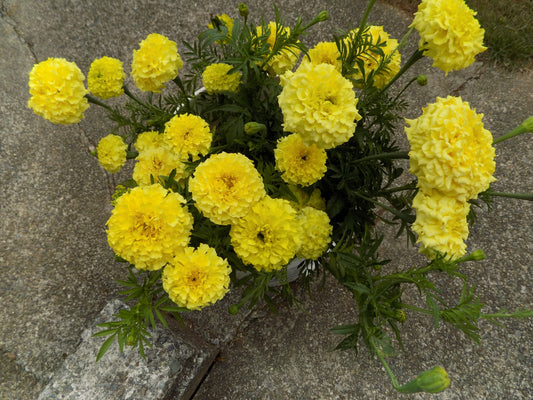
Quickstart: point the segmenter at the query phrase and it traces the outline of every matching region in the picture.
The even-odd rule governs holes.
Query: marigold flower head
[[[120,60],[105,56],[101,58],[93,61],[90,67],[88,75],[88,88],[91,93],[100,98],[105,99],[119,96],[123,94],[123,82],[125,78],[125,74],[123,68],[123,64]]]
[[[416,219],[411,228],[418,234],[418,242],[421,243],[420,252],[433,259],[437,252],[441,254],[446,254],[447,258],[458,259],[466,253],[466,245],[464,242],[467,238],[469,233],[468,224],[466,218],[470,209],[470,204],[464,201],[460,201],[453,197],[446,196],[435,190],[426,193],[420,190],[414,199],[412,205],[416,212]]]
[[[446,73],[468,67],[475,61],[475,56],[487,49],[483,45],[484,31],[475,17],[476,13],[467,6],[463,0],[422,0],[411,24],[420,34],[419,49],[426,50],[424,54],[433,59],[433,66],[437,67]]]
[[[255,168],[252,161],[242,154],[222,152],[211,156],[197,167],[193,177],[189,179],[189,189],[199,211],[213,222],[222,225],[229,224],[248,213],[250,208],[266,195],[261,175]]]
[[[157,147],[165,145],[164,136],[160,132],[156,131],[148,131],[139,134],[134,144],[135,147],[138,152],[144,151],[150,148]]]
[[[175,153],[166,146],[159,146],[146,149],[140,152],[136,159],[137,161],[134,167],[133,174],[133,178],[139,186],[150,185],[152,176],[156,184],[159,180],[158,176],[169,176],[173,169],[177,171],[174,179],[178,180],[186,177],[185,170],[186,165],[182,161],[180,156]]]
[[[287,73],[281,77],[282,91],[278,97],[278,101],[284,117],[284,129],[289,132],[300,134],[304,143],[309,145],[314,144],[325,149],[330,149],[348,141],[354,135],[357,120],[361,119],[356,107],[358,101],[352,88],[352,84],[337,71],[334,66],[327,64],[314,65],[310,63],[303,63],[295,73]]]
[[[220,93],[226,91],[236,93],[241,82],[241,78],[242,74],[239,72],[228,74],[229,71],[233,68],[231,65],[222,63],[217,63],[207,66],[202,75],[202,80],[207,93],[212,94]]]
[[[319,42],[315,47],[309,50],[309,60],[306,56],[303,60],[304,63],[309,62],[315,65],[324,64],[322,63],[333,65],[338,72],[342,72],[342,63],[340,59],[340,53],[335,42]]]
[[[178,52],[177,44],[164,36],[156,33],[151,33],[140,44],[140,48],[133,51],[132,71],[131,75],[135,83],[140,90],[145,91],[161,92],[164,87],[166,82],[176,78],[179,69],[183,68],[183,62]]]
[[[192,216],[184,206],[185,200],[180,194],[168,191],[158,184],[147,186],[137,186],[117,199],[110,218],[107,222],[107,237],[110,247],[121,257],[139,269],[146,270],[157,270],[161,268],[168,262],[181,250],[188,245],[193,222]]]
[[[181,307],[185,307],[191,310],[197,310],[221,300],[228,291],[230,280],[229,276],[231,269],[226,260],[218,256],[214,249],[205,244],[201,244],[197,249],[188,247],[179,252],[165,267],[162,274],[162,284],[170,299]]]
[[[84,116],[84,111],[89,107],[88,102],[85,96],[88,92],[84,85],[84,76],[75,63],[66,60],[62,58],[49,58],[48,60],[35,64],[29,74],[29,92],[31,96],[28,102],[28,106],[38,115],[56,124],[71,124],[80,122]]]
[[[282,178],[285,182],[296,185],[309,186],[322,178],[327,170],[326,163],[327,156],[325,150],[313,144],[309,146],[303,143],[299,134],[292,134],[280,139],[274,152],[276,163],[276,167],[282,174]]]
[[[477,114],[475,110],[471,110],[468,103],[457,97],[448,96],[447,98],[437,98],[436,102],[424,108],[422,116],[412,120],[407,118],[405,131],[411,147],[410,156],[410,172],[417,176],[419,187],[426,191],[436,189],[447,196],[454,197],[462,201],[477,198],[478,193],[485,191],[494,180],[493,174],[495,170],[495,150],[492,144],[492,134],[484,128],[482,121],[483,114]]]
[[[326,251],[331,241],[332,225],[331,227],[329,217],[325,212],[312,207],[304,207],[297,213],[297,220],[301,227],[302,231],[302,238],[301,245],[296,254],[297,257],[305,259],[316,260]]]
[[[390,37],[388,33],[384,31],[382,26],[370,26],[364,34],[374,46],[379,45],[383,55],[376,51],[372,51],[372,48],[368,48],[367,51],[362,53],[360,57],[364,65],[364,71],[359,71],[350,77],[356,80],[366,78],[370,73],[374,72],[373,81],[373,85],[379,89],[383,88],[400,70],[401,56],[397,50],[398,42],[396,39]],[[347,40],[349,40],[358,32],[358,28],[349,35]],[[378,69],[381,63],[384,63],[384,68]],[[364,85],[355,85],[361,89]]]
[[[235,222],[232,226],[230,232],[231,242],[236,253],[243,262],[251,265],[258,270],[267,272],[279,270],[289,262],[295,255],[300,246],[301,240],[301,229],[296,220],[296,212],[287,200],[266,197],[251,208],[247,215]]]
[[[207,122],[199,116],[191,114],[183,114],[175,116],[165,124],[164,139],[167,144],[175,153],[179,154],[182,158],[187,159],[191,156],[193,160],[197,160],[200,155],[206,155],[209,151],[212,140],[212,134]]]
[[[110,134],[100,140],[97,146],[97,155],[100,165],[107,171],[111,173],[116,173],[123,167],[126,161],[127,153],[127,146],[124,142],[121,136]]]
[[[281,75],[287,71],[291,70],[296,64],[298,60],[300,52],[300,49],[296,47],[283,48],[268,61],[267,70],[272,75]],[[269,36],[267,42],[272,50],[274,46],[277,36],[277,27],[276,22],[269,22],[268,26]],[[281,27],[281,32],[285,35],[290,35],[290,27]],[[257,35],[260,36],[264,34],[262,26],[257,26]]]

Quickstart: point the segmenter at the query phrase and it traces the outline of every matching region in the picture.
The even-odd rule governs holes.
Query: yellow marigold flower
[[[331,227],[329,217],[324,211],[318,210],[312,207],[304,207],[297,213],[297,221],[300,223],[302,231],[302,240],[301,245],[296,254],[297,257],[305,259],[316,260],[326,251],[331,241],[332,225]]]
[[[189,189],[199,211],[213,222],[222,225],[229,224],[246,214],[252,206],[265,196],[265,190],[261,175],[255,168],[252,161],[242,154],[222,152],[211,156],[197,167],[193,176],[189,181]]]
[[[470,209],[470,204],[464,201],[460,201],[453,197],[446,196],[435,190],[431,191],[427,193],[420,190],[414,199],[412,205],[416,212],[416,219],[411,228],[418,234],[418,242],[421,243],[420,251],[431,259],[435,257],[435,251],[441,254],[446,254],[448,258],[458,259],[466,253],[466,245],[463,241],[467,239],[469,233],[468,224],[466,218]]]
[[[139,269],[146,270],[157,270],[161,268],[168,262],[181,250],[188,245],[193,222],[192,216],[184,206],[185,200],[180,194],[168,191],[158,184],[147,186],[138,186],[118,198],[110,218],[107,222],[107,237],[110,247],[121,257]]]
[[[276,167],[282,174],[282,178],[285,182],[296,185],[309,186],[322,178],[327,170],[326,163],[327,156],[325,150],[316,146],[315,144],[308,146],[302,142],[300,135],[296,134],[292,134],[280,139],[274,152],[276,163]]]
[[[229,71],[233,68],[231,65],[223,63],[217,63],[207,66],[202,75],[202,81],[207,93],[212,94],[220,93],[226,91],[236,93],[241,81],[242,74],[239,72],[228,74]]]
[[[446,195],[464,201],[475,198],[481,192],[489,188],[490,183],[496,179],[492,176],[495,170],[495,150],[492,144],[492,134],[484,128],[482,121],[483,114],[477,114],[475,110],[471,110],[468,103],[457,97],[448,96],[447,98],[437,98],[437,102],[424,107],[422,116],[412,120],[407,119],[405,131],[411,147],[410,155],[410,172],[417,176],[419,187],[426,191],[434,188]]]
[[[226,27],[228,31],[227,36],[229,38],[231,38],[234,24],[234,20],[226,14],[221,14],[223,15],[218,15],[216,16],[221,23]],[[213,29],[215,28],[212,22],[208,24],[208,28]],[[221,44],[226,43],[229,41],[227,40],[223,40],[221,41],[217,41],[217,43]]]
[[[164,136],[157,131],[148,131],[139,134],[136,140],[134,145],[137,151],[140,152],[144,151],[150,148],[162,146],[165,144]]]
[[[300,52],[300,49],[294,47],[289,48],[284,48],[270,59],[268,62],[268,70],[271,75],[281,75],[294,67],[298,60]],[[276,22],[271,22],[268,24],[269,34],[267,41],[271,49],[274,47],[277,35],[277,29]],[[286,27],[282,27],[281,30],[285,35],[290,35],[290,28]],[[257,26],[257,34],[260,36],[264,34],[261,26]]]
[[[106,170],[111,173],[116,173],[123,167],[126,161],[127,152],[127,146],[124,142],[121,136],[110,134],[100,140],[97,146],[97,155],[100,165]]]
[[[278,97],[278,101],[284,117],[284,129],[289,132],[300,134],[304,143],[309,145],[314,144],[325,149],[330,149],[348,141],[354,135],[357,120],[361,119],[356,107],[358,101],[352,88],[352,84],[337,71],[334,66],[327,64],[314,65],[310,63],[303,63],[295,73],[287,73],[281,77],[282,91]]]
[[[379,47],[383,52],[383,56],[376,52],[374,52],[369,49],[360,56],[364,64],[364,75],[360,70],[350,78],[357,79],[363,79],[363,76],[367,77],[372,72],[376,72],[373,78],[373,85],[379,89],[383,88],[400,70],[401,56],[397,50],[398,42],[396,39],[389,37],[388,33],[384,31],[382,26],[370,26],[368,30],[364,35],[369,37],[370,42],[375,45],[386,43]],[[383,61],[385,67],[378,72],[378,68]],[[358,29],[355,29],[352,34],[357,34]],[[363,85],[356,85],[362,89]]]
[[[295,255],[300,246],[301,240],[301,228],[296,219],[296,212],[287,200],[266,197],[254,205],[246,216],[235,222],[230,231],[231,242],[237,255],[244,263],[253,265],[258,270],[269,271],[279,270],[289,262]]]
[[[303,60],[303,62],[310,62],[315,65],[324,64],[322,63],[333,65],[338,72],[342,72],[342,63],[340,59],[340,53],[335,42],[319,42],[315,47],[309,50],[309,54],[310,60],[306,56]]]
[[[211,147],[212,137],[208,123],[200,117],[192,114],[184,114],[175,116],[165,124],[164,139],[167,144],[175,153],[179,154],[182,158],[187,159],[191,156],[193,160],[197,160],[200,155],[206,155]]]
[[[298,211],[305,207],[311,207],[315,208],[319,210],[325,211],[326,207],[325,199],[321,195],[320,189],[315,188],[310,194],[298,187],[299,186],[289,184],[288,186],[293,195],[296,197],[297,201],[290,201],[291,205],[294,209]]]
[[[475,56],[487,49],[483,45],[484,31],[475,17],[476,13],[467,6],[463,0],[422,0],[411,24],[420,34],[419,49],[426,50],[424,54],[433,59],[433,66],[437,67],[447,73],[452,70],[457,70],[468,67],[475,61]]]
[[[140,152],[137,157],[133,172],[133,178],[139,186],[147,185],[151,185],[151,176],[153,176],[154,182],[158,184],[160,175],[169,176],[172,170],[176,169],[175,181],[185,177],[185,169],[186,165],[182,162],[180,156],[175,153],[166,146],[159,146],[146,149]]]
[[[48,60],[35,64],[29,74],[29,92],[31,96],[28,102],[28,106],[38,115],[56,124],[71,124],[80,122],[84,116],[84,111],[89,107],[88,102],[85,96],[88,92],[84,85],[84,76],[75,63],[69,62],[62,58],[49,58]]]
[[[222,299],[229,289],[230,280],[229,275],[231,271],[227,261],[217,255],[214,249],[205,244],[201,244],[197,249],[187,247],[172,259],[165,267],[162,274],[162,284],[164,289],[168,294],[170,299],[175,302],[178,306],[187,308],[190,310],[198,310],[215,302]]]
[[[179,69],[183,68],[183,61],[178,53],[177,44],[160,34],[152,33],[147,36],[140,44],[140,48],[133,52],[132,70],[131,75],[135,83],[140,90],[145,91],[161,92],[164,87],[166,82],[176,78]]]
[[[123,68],[123,64],[120,60],[105,56],[101,58],[94,60],[91,65],[88,75],[88,90],[99,98],[106,99],[119,96],[123,94],[123,82],[125,78],[125,74]]]

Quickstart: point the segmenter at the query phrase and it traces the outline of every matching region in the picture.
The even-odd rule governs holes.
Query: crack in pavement
[[[8,9],[3,0],[0,4],[0,16],[5,19],[7,23],[11,26],[14,32],[19,39],[27,48],[32,56],[35,64],[39,62],[37,57],[33,49],[33,45],[24,38],[20,33],[17,28],[17,24],[15,20],[11,17]]]

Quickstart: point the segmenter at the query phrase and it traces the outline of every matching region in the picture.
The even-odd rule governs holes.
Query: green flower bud
[[[249,9],[248,8],[244,3],[240,3],[238,6],[238,9],[239,13],[241,16],[246,18],[247,17],[249,13]]]
[[[520,125],[525,129],[526,132],[533,132],[533,116],[532,116],[528,118]]]
[[[250,135],[255,134],[261,132],[265,132],[267,127],[263,124],[255,122],[249,122],[244,125],[244,129],[245,133]]]
[[[398,388],[398,391],[405,393],[415,393],[419,392],[436,393],[443,391],[449,386],[450,380],[445,370],[441,367],[437,366],[429,370],[422,372],[417,378]]]
[[[325,10],[323,10],[317,15],[316,20],[321,22],[325,21],[329,19],[329,15],[327,11]]]
[[[126,344],[129,346],[133,346],[135,344],[135,340],[133,334],[131,334],[127,337],[126,342]]]
[[[461,258],[456,261],[457,263],[461,263],[467,261],[476,261],[483,260],[487,257],[486,256],[483,250],[479,249],[477,249],[468,255]]]
[[[394,319],[395,319],[400,322],[403,323],[406,321],[406,314],[403,310],[399,309],[396,309],[394,313]]]
[[[424,74],[422,74],[418,76],[416,80],[417,80],[417,82],[420,86],[424,86],[427,85],[428,81],[428,79],[426,75]]]
[[[240,311],[240,305],[236,304],[229,306],[228,310],[230,314],[235,315]]]

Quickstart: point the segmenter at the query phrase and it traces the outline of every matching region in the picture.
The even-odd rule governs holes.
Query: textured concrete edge
[[[122,398],[132,400],[138,399],[161,400],[170,398],[178,400],[189,400],[203,379],[218,353],[217,348],[185,330],[179,328],[176,321],[168,319],[170,330],[159,325],[151,332],[153,347],[145,349],[146,359],[142,358],[136,349],[127,349],[120,354],[117,343],[113,343],[107,352],[97,364],[95,361],[96,355],[106,338],[102,337],[92,338],[93,334],[101,330],[97,325],[110,320],[118,311],[127,307],[122,301],[115,299],[106,304],[101,313],[81,335],[82,341],[77,350],[68,357],[39,396],[38,400],[57,399],[72,399],[89,398],[93,400]]]

